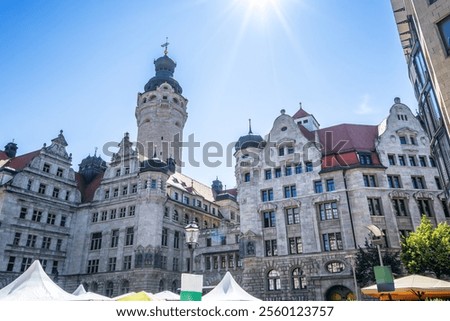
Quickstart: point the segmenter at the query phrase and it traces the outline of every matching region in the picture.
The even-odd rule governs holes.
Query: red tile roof
[[[291,117],[294,119],[295,119],[306,117],[311,115],[302,108],[301,108]]]
[[[86,184],[84,179],[82,175],[78,173],[75,173],[75,179],[77,183],[77,186],[81,194],[81,202],[83,203],[87,203],[92,201],[94,197],[95,192],[98,188],[103,178],[103,172],[98,174],[97,175],[89,184]]]
[[[33,159],[40,154],[41,150],[37,150],[32,152],[19,156],[13,158],[4,165],[4,167],[8,167],[12,168],[16,170],[21,170],[29,164],[32,160]]]
[[[328,154],[341,153],[352,150],[363,151],[375,151],[375,142],[378,136],[378,127],[374,125],[342,124],[322,129],[318,131],[320,143],[323,145],[323,152],[326,156]]]
[[[4,151],[0,151],[0,160],[5,160],[9,158]]]

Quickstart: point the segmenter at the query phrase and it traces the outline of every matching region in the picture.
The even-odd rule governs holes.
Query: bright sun
[[[281,0],[235,0],[235,3],[244,6],[246,10],[249,15],[258,17],[261,19],[265,19],[265,18],[270,11],[273,11],[278,9],[278,2]]]

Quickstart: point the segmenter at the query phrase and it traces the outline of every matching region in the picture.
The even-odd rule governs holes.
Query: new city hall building
[[[109,164],[96,154],[84,158],[76,172],[73,168],[69,145],[61,131],[50,144],[18,156],[16,143],[8,143],[0,153],[0,288],[10,283],[38,258],[44,269],[61,286],[71,293],[82,283],[87,290],[113,297],[131,291],[178,291],[182,273],[191,272],[204,275],[204,286],[216,285],[228,270],[245,290],[262,300],[311,300],[352,299],[355,293],[350,256],[371,237],[367,226],[376,224],[385,234],[383,248],[399,249],[401,236],[417,228],[424,213],[435,224],[444,221],[450,222],[450,216],[435,163],[430,154],[430,140],[420,123],[408,107],[396,97],[385,120],[378,125],[341,124],[321,129],[316,118],[301,108],[292,116],[281,110],[270,131],[263,137],[250,132],[237,140],[235,147],[236,189],[224,189],[218,178],[209,186],[181,173],[182,149],[176,149],[183,137],[183,128],[187,119],[187,102],[180,85],[173,77],[176,64],[166,53],[155,61],[156,72],[138,95],[135,111],[138,129],[137,142],[133,144],[126,132]],[[185,225],[196,222],[200,229],[200,237],[192,263],[185,238]]]

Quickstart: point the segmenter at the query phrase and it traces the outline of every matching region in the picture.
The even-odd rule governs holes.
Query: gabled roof
[[[319,140],[323,147],[322,151],[325,155],[330,154],[341,153],[352,150],[361,151],[375,151],[375,142],[378,136],[378,126],[374,125],[341,124],[318,130]]]
[[[312,115],[307,112],[302,108],[301,108],[291,117],[294,119],[302,118],[305,117],[310,116]]]
[[[17,170],[21,170],[27,166],[34,158],[40,154],[41,150],[37,150],[20,156],[15,157],[6,162],[3,167],[8,167]],[[1,157],[0,155],[0,159],[1,161]]]
[[[194,195],[198,195],[202,197],[208,201],[213,202],[214,200],[214,196],[211,187],[199,182],[192,178],[183,174],[176,172],[170,177],[168,181],[168,185],[173,186],[179,189],[187,192]]]
[[[5,152],[0,150],[0,160],[5,160],[9,158]]]
[[[86,184],[84,179],[82,175],[79,173],[75,173],[75,179],[77,183],[77,187],[79,190],[81,194],[81,202],[83,203],[87,203],[92,201],[94,197],[95,192],[98,188],[100,185],[103,178],[104,171],[100,173],[98,173],[95,177],[90,183]]]

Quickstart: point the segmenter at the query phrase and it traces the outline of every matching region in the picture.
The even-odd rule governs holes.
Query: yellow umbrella
[[[160,300],[153,295],[153,294],[145,292],[146,291],[140,291],[142,292],[133,293],[121,297],[116,300],[119,301],[151,301]]]
[[[405,300],[409,301],[422,300],[429,298],[450,298],[450,282],[445,281],[429,277],[418,275],[410,275],[405,277],[399,278],[394,280],[395,291],[389,292],[378,292],[376,284],[361,289],[362,293],[383,300]]]

